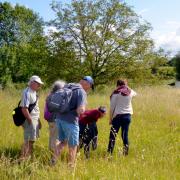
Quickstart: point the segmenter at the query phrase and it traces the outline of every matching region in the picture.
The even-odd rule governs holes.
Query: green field
[[[144,87],[135,89],[139,95],[134,98],[133,104],[134,108],[134,113],[129,133],[130,145],[130,151],[127,157],[122,157],[122,143],[119,132],[114,152],[111,158],[106,152],[107,148],[109,132],[108,118],[109,114],[98,122],[99,134],[98,150],[91,152],[90,159],[86,161],[82,149],[78,155],[75,168],[72,172],[67,166],[66,151],[60,156],[58,164],[54,167],[49,167],[49,161],[50,153],[48,150],[48,124],[42,117],[45,96],[45,92],[40,92],[40,99],[41,119],[43,126],[40,136],[40,139],[36,142],[34,150],[34,159],[20,164],[17,163],[18,156],[20,151],[20,147],[23,141],[23,133],[22,128],[14,126],[11,115],[12,110],[20,98],[20,91],[0,91],[0,146],[0,179],[44,179],[99,179],[103,180],[116,179],[134,179],[147,179],[162,180],[167,179],[169,180],[180,179],[180,90],[166,86],[156,87]],[[88,98],[88,107],[91,108],[101,105],[105,105],[109,108],[109,100],[110,90],[103,91],[105,92],[91,94]]]

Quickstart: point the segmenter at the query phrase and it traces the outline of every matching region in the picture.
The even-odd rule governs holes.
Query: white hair
[[[61,80],[58,80],[54,82],[52,86],[51,93],[53,93],[58,90],[63,88],[65,84],[65,82]]]

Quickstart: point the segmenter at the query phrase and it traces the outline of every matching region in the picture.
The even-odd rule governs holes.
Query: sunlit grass
[[[61,156],[58,163],[55,167],[49,167],[49,161],[50,153],[48,149],[48,127],[47,123],[43,118],[43,110],[45,95],[44,91],[40,93],[40,98],[41,120],[43,125],[40,138],[35,145],[34,159],[23,163],[19,165],[17,162],[21,145],[23,141],[23,132],[21,127],[14,126],[11,115],[13,109],[17,104],[20,98],[21,91],[0,91],[0,128],[0,179],[85,179],[143,179],[179,179],[180,177],[180,119],[180,89],[165,87],[146,87],[135,89],[139,95],[134,98],[133,104],[134,108],[134,113],[130,127],[129,135],[130,143],[130,151],[127,157],[122,157],[122,142],[120,136],[120,132],[118,135],[115,150],[112,157],[107,154],[107,149],[110,125],[108,125],[109,117],[108,112],[105,118],[98,120],[99,135],[98,148],[96,151],[91,151],[90,159],[86,161],[82,149],[77,158],[76,166],[74,170],[70,170],[67,165],[66,150]],[[101,105],[105,105],[109,109],[109,97],[111,91],[107,90],[107,93],[93,93],[88,96],[88,108],[95,108]]]

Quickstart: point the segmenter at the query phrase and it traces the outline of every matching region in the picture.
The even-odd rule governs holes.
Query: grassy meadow
[[[6,180],[7,179],[36,179],[41,180],[52,179],[82,179],[86,180],[93,179],[108,180],[131,179],[135,180],[144,179],[164,180],[165,179],[171,180],[180,179],[180,89],[177,89],[165,86],[159,86],[155,87],[147,87],[135,88],[138,94],[133,100],[134,113],[130,127],[129,133],[130,147],[129,155],[126,157],[122,156],[122,143],[119,132],[116,143],[114,152],[112,157],[106,153],[108,143],[109,131],[110,127],[108,123],[109,114],[98,122],[99,136],[98,147],[96,151],[91,151],[90,159],[85,159],[82,149],[77,157],[76,165],[73,171],[67,167],[67,158],[66,160],[67,151],[64,151],[60,158],[56,166],[50,168],[49,163],[50,153],[48,150],[48,124],[43,118],[43,112],[44,100],[46,96],[46,92],[40,91],[40,97],[41,121],[43,126],[40,133],[40,138],[35,144],[33,160],[30,160],[19,165],[17,161],[19,154],[21,145],[23,141],[23,132],[21,127],[16,127],[12,121],[12,110],[16,105],[20,99],[21,91],[11,91],[13,90],[0,91],[0,166],[0,179]],[[88,107],[91,108],[97,107],[100,105],[105,105],[109,108],[109,96],[112,89],[105,89],[100,93],[90,94],[88,98]]]

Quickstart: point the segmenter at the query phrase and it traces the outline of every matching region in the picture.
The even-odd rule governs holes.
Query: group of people
[[[85,158],[89,158],[90,154],[91,144],[94,151],[97,147],[97,143],[98,129],[96,123],[98,120],[106,115],[106,106],[101,106],[95,109],[86,110],[87,102],[87,94],[91,88],[94,89],[94,82],[91,76],[85,76],[77,83],[66,83],[60,80],[55,81],[47,98],[45,102],[44,114],[44,118],[48,121],[49,127],[49,148],[51,152],[52,156],[50,161],[51,165],[55,165],[64,147],[68,145],[68,164],[73,167],[75,163],[77,151],[83,147],[84,149]],[[113,92],[110,97],[110,117],[109,124],[111,125],[108,148],[108,152],[112,155],[114,147],[117,134],[121,126],[122,131],[121,135],[123,142],[123,154],[128,156],[129,144],[128,137],[128,133],[129,125],[131,121],[131,116],[133,113],[131,101],[132,97],[136,95],[136,92],[129,88],[126,81],[122,80],[118,80],[116,89]],[[24,142],[22,146],[20,159],[23,160],[31,157],[33,150],[33,145],[36,140],[39,136],[39,129],[41,129],[40,114],[38,103],[38,99],[37,92],[44,83],[42,81],[39,76],[34,75],[30,79],[28,83],[28,87],[23,91],[20,105],[22,108],[22,112],[26,119],[23,125],[24,135]],[[70,88],[71,86],[72,93],[69,105],[70,110],[64,113],[53,113],[49,111],[47,104],[47,100],[50,95],[64,88]],[[35,103],[36,103],[32,111],[30,113],[28,110],[29,105]]]

